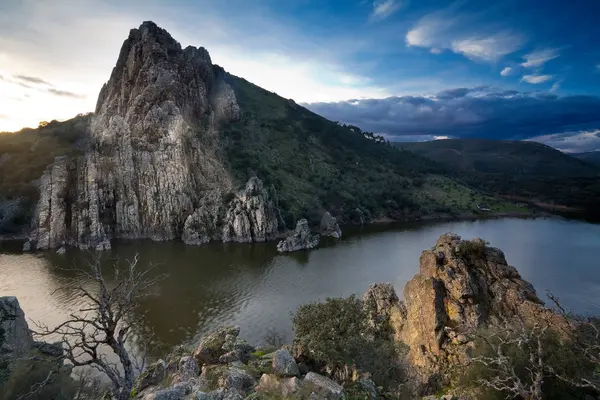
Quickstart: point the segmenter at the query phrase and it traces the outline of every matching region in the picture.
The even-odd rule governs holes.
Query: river
[[[559,297],[564,305],[578,313],[600,314],[600,225],[556,218],[521,219],[506,218],[470,221],[377,225],[346,231],[341,241],[326,244],[315,250],[285,255],[277,254],[274,243],[252,244],[212,244],[196,247],[186,246],[179,242],[121,241],[115,243],[113,250],[103,255],[105,265],[132,259],[137,252],[140,256],[140,267],[154,266],[153,274],[168,274],[139,306],[146,314],[144,326],[136,327],[141,335],[153,331],[154,342],[150,349],[150,356],[159,357],[174,346],[192,340],[219,325],[236,324],[242,328],[241,336],[253,343],[260,343],[268,332],[276,331],[288,340],[292,337],[291,314],[300,304],[324,299],[329,296],[362,295],[371,282],[393,282],[400,297],[405,283],[417,272],[419,255],[423,249],[431,247],[440,233],[455,232],[466,238],[481,237],[505,251],[509,264],[514,265],[525,279],[533,283],[542,299],[547,289]],[[21,253],[16,243],[0,242],[0,295],[17,295],[28,318],[52,325],[58,323],[82,304],[70,288],[79,284],[90,287],[91,283],[64,269],[74,265],[81,265],[91,258],[91,253],[70,249],[65,256],[49,253]]]

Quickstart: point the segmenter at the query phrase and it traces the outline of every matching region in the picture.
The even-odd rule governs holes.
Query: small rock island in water
[[[545,306],[530,283],[522,279],[516,269],[507,264],[503,251],[489,246],[482,239],[464,240],[456,234],[444,234],[438,239],[434,246],[421,254],[418,273],[405,285],[403,302],[389,283],[373,283],[361,299],[355,297],[332,299],[302,306],[293,317],[296,336],[290,344],[274,343],[258,346],[241,339],[239,327],[223,327],[207,335],[194,346],[179,348],[145,368],[129,389],[127,397],[146,400],[185,399],[261,399],[284,398],[309,399],[358,399],[413,398],[444,392],[443,399],[483,399],[495,391],[501,393],[532,393],[531,398],[546,398],[549,390],[570,390],[579,393],[597,393],[592,385],[582,386],[584,381],[597,382],[597,366],[580,352],[597,350],[598,337],[579,337],[580,329],[598,326]],[[35,352],[47,360],[53,355],[55,360],[62,360],[60,346],[34,342],[15,297],[0,298],[1,352],[4,378],[12,376],[20,359]],[[55,368],[66,368],[55,362]]]

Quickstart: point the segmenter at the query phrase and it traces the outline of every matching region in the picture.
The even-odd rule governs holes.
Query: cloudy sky
[[[166,29],[184,45],[205,46],[214,61],[228,71],[288,98],[292,98],[326,117],[386,135],[390,140],[424,140],[439,137],[476,137],[538,140],[566,151],[600,150],[600,23],[600,1],[596,0],[469,0],[448,1],[418,0],[128,0],[24,0],[0,2],[0,131],[17,130],[24,126],[36,126],[40,120],[67,119],[78,113],[92,111],[101,85],[108,79],[128,30],[149,19]]]

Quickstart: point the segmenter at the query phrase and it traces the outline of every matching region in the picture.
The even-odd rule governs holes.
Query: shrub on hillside
[[[339,381],[348,381],[352,379],[352,375],[358,372],[369,372],[376,383],[381,386],[390,387],[399,385],[404,377],[401,359],[402,349],[395,343],[386,338],[382,338],[376,335],[368,321],[368,317],[361,300],[353,295],[347,298],[327,298],[323,303],[315,302],[303,305],[298,309],[293,318],[293,323],[296,337],[294,343],[297,355],[309,358],[320,372],[326,372],[335,379]]]

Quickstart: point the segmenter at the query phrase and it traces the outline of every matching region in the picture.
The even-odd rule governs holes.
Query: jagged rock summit
[[[489,246],[482,239],[464,240],[458,235],[450,233],[440,236],[434,247],[421,253],[419,271],[404,287],[404,302],[400,301],[391,284],[373,284],[365,294],[364,299],[371,322],[382,332],[390,335],[393,339],[409,346],[408,359],[418,372],[424,385],[435,386],[454,366],[463,365],[468,358],[473,345],[471,334],[480,328],[491,326],[516,317],[526,324],[533,324],[542,316],[556,317],[556,323],[563,323],[538,297],[533,286],[521,277],[515,267],[508,265],[504,253],[499,249]]]
[[[231,78],[221,67],[213,65],[206,49],[189,46],[185,49],[165,31],[152,22],[145,22],[137,29],[132,29],[124,43],[109,80],[100,91],[84,155],[75,159],[59,158],[46,171],[41,179],[39,200],[31,234],[27,246],[34,249],[55,248],[67,244],[85,248],[108,249],[112,238],[150,238],[156,240],[168,240],[184,236],[185,242],[198,244],[211,240],[249,242],[270,239],[277,233],[278,225],[272,203],[259,178],[252,178],[243,191],[239,192],[218,151],[219,123],[237,121],[241,116]]]

